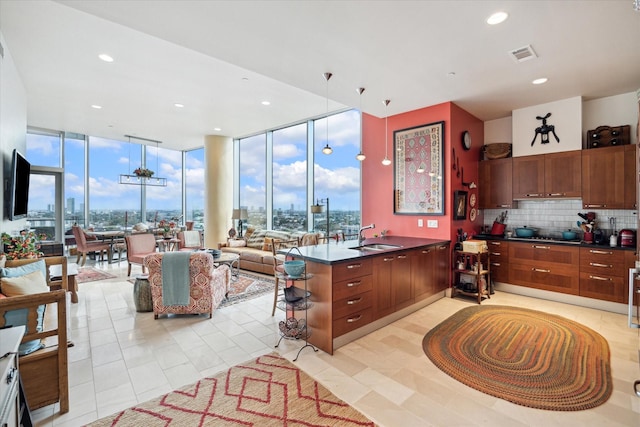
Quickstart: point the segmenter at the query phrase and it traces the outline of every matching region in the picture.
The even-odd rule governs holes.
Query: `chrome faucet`
[[[358,246],[361,246],[364,240],[364,230],[371,229],[375,228],[375,224],[372,223],[372,224],[362,227],[359,229],[358,238]]]

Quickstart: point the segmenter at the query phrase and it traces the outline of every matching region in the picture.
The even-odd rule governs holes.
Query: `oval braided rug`
[[[427,333],[423,340],[423,349],[431,361],[440,369],[455,379],[482,392],[521,405],[545,410],[574,411],[592,408],[605,403],[612,393],[612,383],[608,342],[598,333],[578,323],[562,317],[533,310],[515,307],[490,305],[469,307],[461,310],[444,321]]]

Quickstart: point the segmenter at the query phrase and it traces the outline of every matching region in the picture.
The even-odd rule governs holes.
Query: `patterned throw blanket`
[[[166,306],[185,306],[189,305],[190,293],[189,261],[191,252],[167,252],[163,255],[162,262],[162,303]]]

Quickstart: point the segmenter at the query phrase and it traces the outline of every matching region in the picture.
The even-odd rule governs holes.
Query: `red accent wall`
[[[447,102],[433,106],[389,117],[387,134],[388,142],[388,156],[394,162],[393,132],[399,130],[440,121],[444,121],[445,214],[436,216],[432,215],[394,215],[394,191],[393,164],[384,167],[381,162],[385,155],[385,118],[381,119],[365,114],[363,121],[363,150],[367,157],[362,164],[362,225],[376,223],[376,229],[366,232],[369,237],[385,229],[392,235],[411,236],[444,239],[455,241],[457,228],[461,228],[470,234],[478,232],[483,219],[480,215],[474,222],[468,220],[462,221],[452,221],[453,190],[464,190],[477,193],[477,189],[470,190],[461,184],[461,179],[452,168],[453,148],[458,159],[458,164],[464,172],[464,182],[478,181],[478,162],[480,158],[480,148],[483,144],[484,128],[483,122],[451,102]],[[464,130],[468,130],[472,137],[472,150],[464,151],[461,144],[461,135]],[[427,228],[427,220],[438,220],[438,228]],[[418,227],[418,218],[423,220],[423,227]]]

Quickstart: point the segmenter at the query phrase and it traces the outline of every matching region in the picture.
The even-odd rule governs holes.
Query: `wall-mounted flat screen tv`
[[[29,184],[30,182],[30,164],[23,155],[19,153],[17,149],[13,150],[9,193],[10,198],[9,203],[9,219],[14,220],[26,218],[28,210]]]

